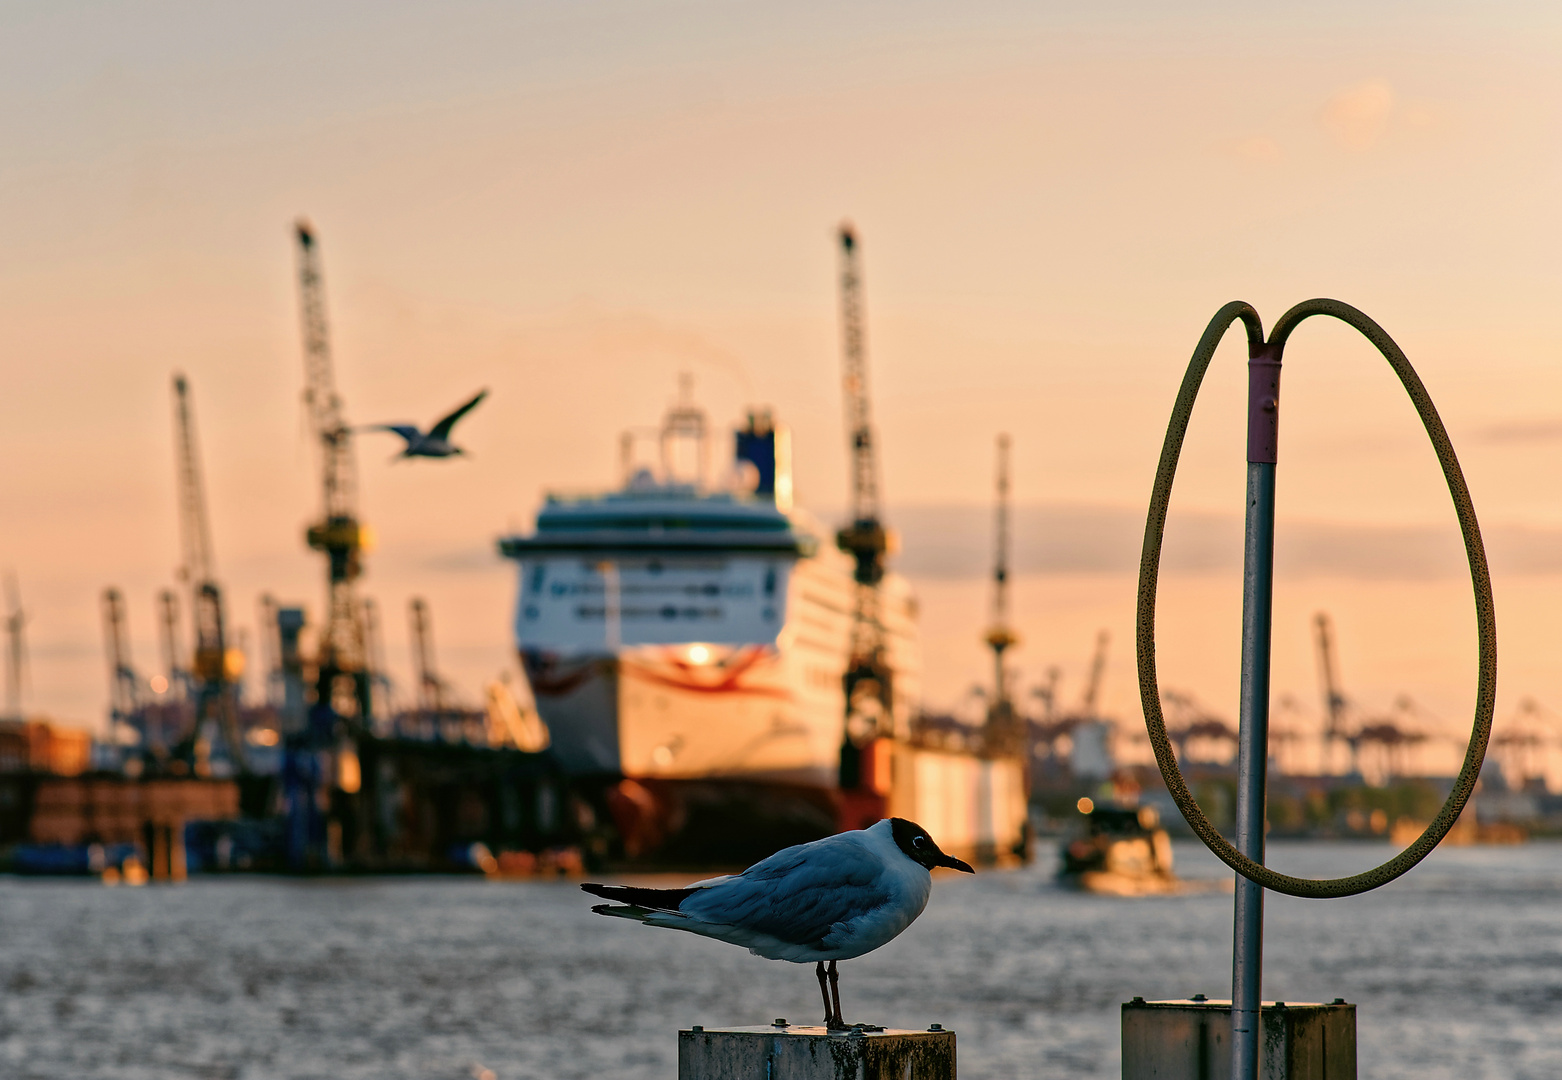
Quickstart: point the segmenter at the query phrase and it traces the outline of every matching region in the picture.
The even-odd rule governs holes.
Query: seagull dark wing
[[[429,438],[439,440],[447,439],[454,425],[468,412],[477,406],[485,397],[488,391],[485,389],[480,391],[471,399],[438,421],[430,430]]]
[[[848,834],[785,849],[740,874],[690,894],[679,906],[680,912],[708,921],[736,926],[794,944],[821,944],[836,925],[856,919],[892,901],[893,897],[879,861]]]
[[[363,431],[384,431],[396,433],[410,444],[417,441],[421,436],[419,429],[414,425],[406,424],[380,424],[376,425],[365,425],[357,429]]]

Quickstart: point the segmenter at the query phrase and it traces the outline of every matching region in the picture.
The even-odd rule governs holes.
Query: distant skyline
[[[982,566],[995,434],[1014,436],[1021,666],[1032,680],[1055,661],[1081,672],[1098,626],[1115,635],[1106,704],[1131,727],[1138,723],[1130,650],[1137,533],[1172,395],[1203,324],[1226,299],[1249,299],[1271,324],[1292,302],[1327,294],[1362,307],[1401,342],[1433,393],[1459,449],[1493,553],[1503,647],[1499,718],[1527,696],[1562,710],[1556,603],[1562,599],[1562,326],[1549,316],[1562,294],[1562,9],[1537,3],[1274,7],[1209,2],[1170,9],[1138,1],[1085,11],[1006,3],[956,11],[932,5],[527,4],[9,5],[0,17],[0,564],[15,570],[30,614],[31,710],[99,726],[108,699],[97,596],[109,584],[126,591],[138,664],[155,666],[152,599],[179,561],[168,384],[174,369],[189,374],[202,443],[217,565],[237,624],[251,629],[260,592],[320,608],[322,570],[301,535],[317,508],[316,465],[304,432],[291,222],[307,215],[320,237],[338,381],[352,422],[426,421],[486,385],[493,394],[461,427],[470,459],[392,464],[393,439],[359,439],[363,515],[379,536],[364,586],[381,604],[393,670],[406,671],[405,602],[427,596],[442,664],[469,697],[512,659],[510,570],[489,552],[498,533],[528,525],[544,489],[597,489],[615,481],[617,432],[657,421],[685,370],[719,431],[762,403],[795,429],[799,502],[823,512],[846,504],[833,229],[850,218],[862,236],[870,377],[889,517],[908,537],[902,563],[923,596],[928,704],[952,708],[986,672]],[[1455,729],[1467,723],[1473,684],[1473,621],[1442,481],[1408,404],[1381,360],[1342,329],[1307,324],[1287,352],[1280,474],[1282,580],[1276,689],[1317,700],[1305,621],[1320,606],[1336,612],[1351,686],[1377,709],[1408,693]],[[1175,504],[1208,564],[1173,566],[1163,600],[1168,676],[1234,715],[1236,649],[1230,526],[1242,501],[1242,351],[1234,337],[1216,358],[1184,458]]]

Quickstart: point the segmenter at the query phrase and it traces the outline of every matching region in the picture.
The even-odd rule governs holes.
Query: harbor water
[[[811,968],[761,960],[729,945],[598,917],[573,883],[442,878],[297,880],[233,877],[167,888],[109,889],[83,881],[0,878],[0,1075],[10,1078],[425,1080],[609,1078],[674,1078],[677,1027],[818,1020],[817,991]],[[1138,899],[1102,898],[1062,891],[1052,883],[1052,851],[1033,868],[938,880],[928,912],[899,939],[873,955],[841,965],[846,1019],[918,1028],[936,1022],[957,1030],[962,1077],[1115,1078],[1118,1074],[1118,1004],[1132,997],[1226,996],[1230,983],[1230,892]],[[1442,849],[1408,877],[1376,893],[1332,902],[1268,897],[1264,997],[1295,1001],[1345,998],[1359,1005],[1361,1076],[1373,1078],[1551,1078],[1562,1069],[1562,845]],[[1386,845],[1274,842],[1270,862],[1292,873],[1334,877],[1385,859]],[[1199,846],[1178,844],[1178,870],[1188,877],[1228,877]]]

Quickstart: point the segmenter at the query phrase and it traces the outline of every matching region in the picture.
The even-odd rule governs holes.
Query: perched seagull
[[[486,389],[479,392],[471,399],[435,423],[427,433],[422,432],[413,424],[387,424],[367,425],[359,430],[388,431],[399,434],[407,444],[399,458],[424,457],[440,458],[464,454],[464,450],[448,440],[455,423],[480,403],[488,393]]]
[[[828,1028],[843,1029],[836,962],[861,956],[889,942],[914,921],[925,908],[931,889],[930,868],[943,866],[974,874],[969,864],[943,853],[922,827],[902,818],[885,819],[864,830],[847,832],[782,850],[739,874],[705,880],[678,890],[584,883],[583,890],[624,905],[597,905],[592,911],[657,926],[675,928],[748,948],[754,955],[797,963],[815,962]]]

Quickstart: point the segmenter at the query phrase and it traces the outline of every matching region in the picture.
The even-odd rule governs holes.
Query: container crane
[[[853,228],[845,223],[838,232],[841,248],[841,313],[843,337],[843,393],[851,470],[851,523],[837,534],[837,545],[854,560],[855,589],[848,664],[843,681],[846,702],[847,740],[843,748],[842,787],[855,787],[855,749],[876,734],[890,734],[893,729],[893,674],[887,662],[879,589],[890,539],[880,517],[878,466],[869,406],[858,245]]]
[[[351,429],[344,419],[342,402],[335,386],[326,318],[319,250],[312,227],[303,219],[296,223],[302,328],[306,374],[304,398],[315,437],[320,443],[324,516],[305,533],[309,546],[327,555],[328,614],[318,644],[316,692],[314,735],[317,741],[329,739],[337,716],[362,729],[372,716],[371,686],[366,664],[364,634],[353,582],[361,575],[368,530],[358,520],[356,509],[356,474]]]
[[[227,647],[223,597],[216,581],[208,516],[188,383],[184,375],[176,373],[173,379],[176,444],[176,463],[184,560],[178,575],[190,589],[195,643],[191,673],[197,746],[203,726],[211,722],[220,730],[233,763],[242,769],[244,751],[238,728],[238,680],[243,664],[242,654]]]
[[[1023,752],[1025,737],[1024,727],[1016,713],[1005,668],[1005,653],[1020,641],[1009,620],[1008,586],[1010,537],[1009,518],[1010,483],[1010,438],[1002,433],[997,441],[996,505],[995,514],[995,548],[993,572],[993,621],[983,639],[994,654],[994,685],[984,729],[984,741],[989,752],[1013,754]]]

